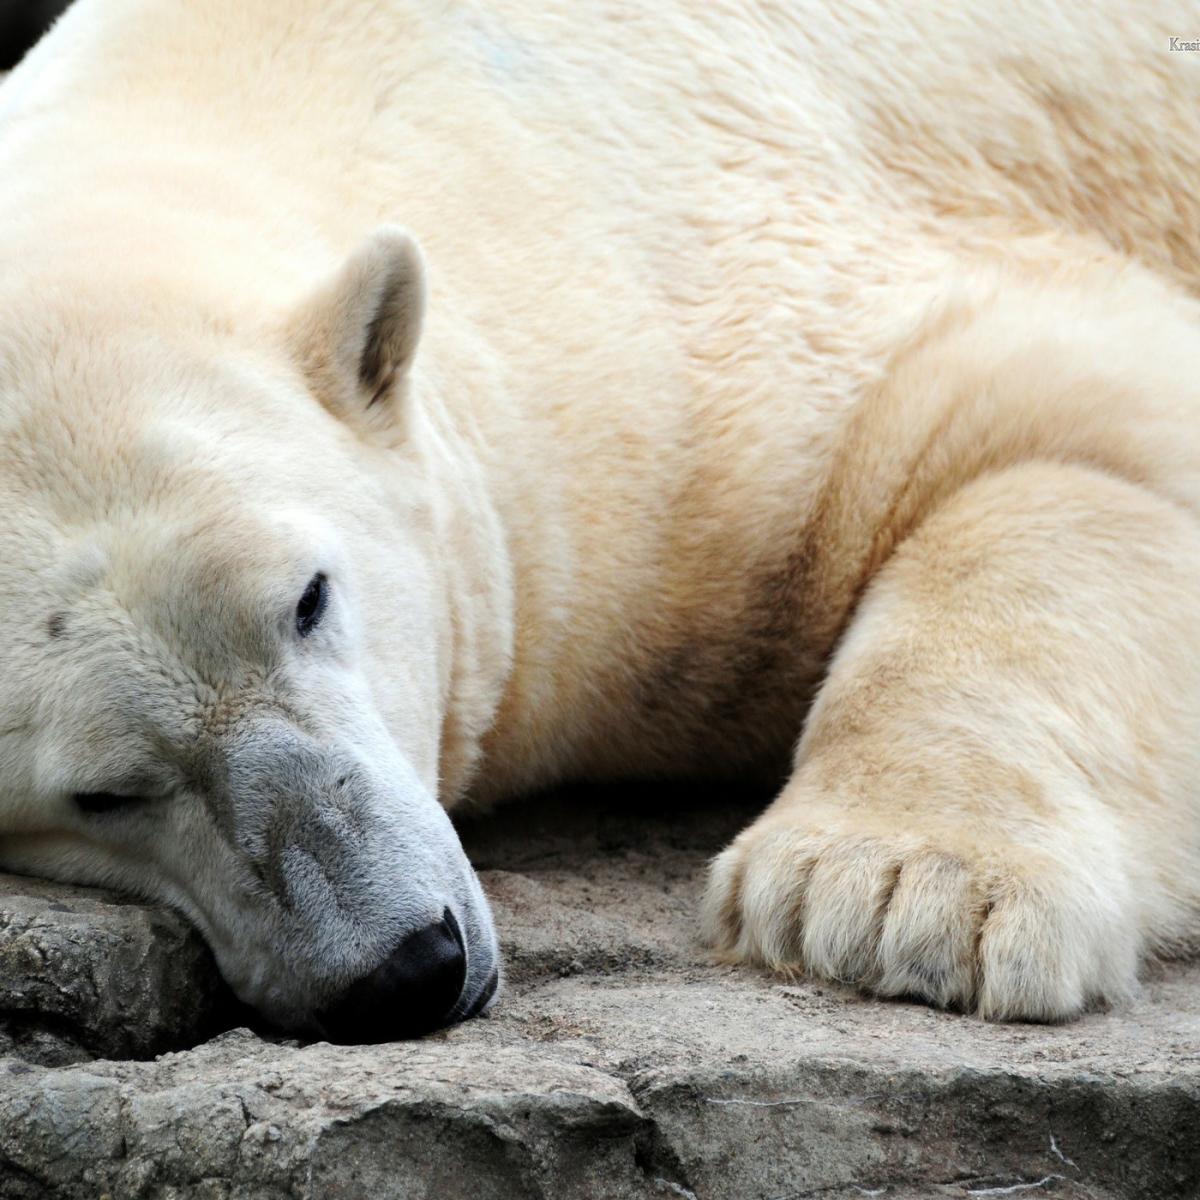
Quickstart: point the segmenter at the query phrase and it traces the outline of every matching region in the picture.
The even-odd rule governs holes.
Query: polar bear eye
[[[118,809],[131,807],[141,802],[141,797],[104,792],[93,792],[91,793],[77,793],[72,798],[76,806],[82,811],[88,813],[105,813],[114,811]]]
[[[318,573],[308,584],[297,605],[296,612],[296,628],[300,637],[307,637],[318,625],[327,607],[329,595],[329,585],[324,573]]]

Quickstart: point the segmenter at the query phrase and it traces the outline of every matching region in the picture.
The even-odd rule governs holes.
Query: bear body
[[[80,0],[0,91],[0,489],[8,511],[0,594],[15,628],[0,706],[0,861],[19,869],[135,888],[180,906],[201,925],[239,992],[281,1023],[301,1026],[444,904],[466,935],[461,1016],[495,992],[494,940],[482,898],[433,807],[489,803],[567,779],[652,775],[785,779],[777,802],[715,863],[702,919],[721,953],[1000,1016],[1059,1018],[1130,993],[1145,955],[1190,946],[1200,928],[1200,403],[1200,74],[1167,48],[1190,9],[1123,16],[1118,5],[894,6],[494,3]],[[341,650],[269,649],[248,596],[299,542],[318,544],[292,586],[329,579]],[[384,782],[331,801],[357,772],[402,779],[421,821],[347,834],[359,804],[391,812]],[[82,813],[72,797],[154,795],[154,815]],[[400,872],[382,901],[363,878]],[[440,860],[461,884],[438,892]]]

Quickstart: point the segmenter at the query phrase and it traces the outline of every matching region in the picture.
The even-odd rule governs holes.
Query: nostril
[[[463,1019],[468,1020],[478,1015],[494,997],[499,985],[499,971],[494,968],[483,988],[464,1014]]]
[[[465,940],[458,922],[452,911],[448,907],[444,909],[442,921],[448,927],[452,935],[455,939],[460,949],[465,953]]]
[[[415,1037],[446,1024],[462,993],[466,981],[467,961],[461,931],[448,909],[441,920],[407,936],[383,962],[349,988],[336,1003],[317,1015],[331,1041],[354,1043],[371,1043]]]

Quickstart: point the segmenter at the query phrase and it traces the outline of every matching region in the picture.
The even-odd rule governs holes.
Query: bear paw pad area
[[[237,1029],[211,1034],[234,1018],[199,939],[171,913],[102,894],[9,877],[0,890],[0,1197],[296,1197],[365,1196],[794,1198],[1028,1196],[1159,1199],[1200,1195],[1200,968],[1157,967],[1134,1004],[1065,1025],[991,1025],[914,1004],[870,1001],[831,985],[709,964],[697,940],[696,910],[707,860],[754,812],[724,801],[685,812],[653,791],[522,806],[463,830],[505,939],[506,988],[494,1013],[416,1041],[374,1046],[307,1045]]]

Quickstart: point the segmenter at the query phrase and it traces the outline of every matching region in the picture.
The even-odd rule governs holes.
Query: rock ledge
[[[916,1005],[868,1002],[838,989],[707,965],[695,944],[693,914],[703,862],[751,813],[710,801],[701,811],[664,808],[653,794],[587,792],[512,810],[464,831],[506,938],[509,981],[496,1014],[417,1042],[378,1047],[307,1046],[238,1029],[150,1062],[128,1059],[196,1041],[223,1012],[206,954],[184,925],[168,913],[83,892],[11,880],[0,891],[0,1005],[6,1012],[9,1057],[0,1063],[0,1196],[256,1198],[393,1197],[552,1198],[694,1197],[698,1200],[1050,1196],[1097,1200],[1163,1200],[1200,1197],[1200,968],[1157,968],[1135,1005],[1065,1026],[990,1026]],[[21,1024],[28,1011],[51,1013],[53,1026]]]

